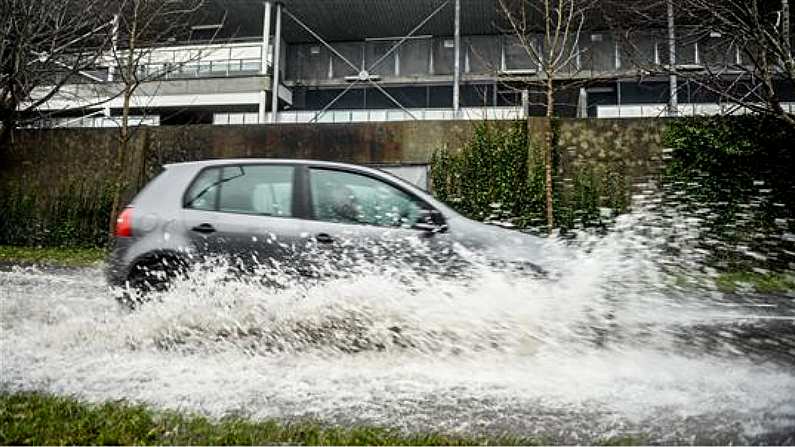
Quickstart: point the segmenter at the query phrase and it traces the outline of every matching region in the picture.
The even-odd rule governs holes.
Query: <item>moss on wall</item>
[[[562,120],[558,126],[557,139],[556,213],[561,226],[570,228],[580,225],[603,225],[610,215],[625,212],[629,207],[632,195],[642,185],[651,180],[659,182],[662,170],[663,138],[666,131],[666,121],[658,120]]]

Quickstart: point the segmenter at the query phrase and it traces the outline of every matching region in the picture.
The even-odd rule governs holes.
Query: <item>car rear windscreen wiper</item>
[[[184,207],[191,207],[195,202],[201,198],[211,190],[221,185],[222,184],[244,176],[246,174],[241,166],[240,170],[240,174],[227,178],[219,179],[218,181],[214,182],[206,187],[197,195],[189,201],[185,203]]]

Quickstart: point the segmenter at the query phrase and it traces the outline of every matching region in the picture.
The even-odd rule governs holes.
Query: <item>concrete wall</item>
[[[137,129],[131,147],[129,174],[135,187],[140,186],[162,164],[200,159],[250,157],[295,158],[334,160],[358,163],[415,163],[428,161],[434,149],[446,144],[451,147],[461,145],[472,134],[474,122],[402,122],[398,123],[340,125],[208,126],[154,127]],[[42,196],[57,196],[60,191],[77,184],[89,194],[94,190],[105,188],[112,177],[114,155],[119,129],[52,129],[48,130],[26,130],[16,133],[13,146],[0,152],[0,190],[21,186]]]
[[[647,189],[650,181],[659,185],[663,163],[662,140],[666,120],[650,119],[627,120],[623,119],[592,119],[588,120],[567,120],[562,122],[557,134],[558,161],[557,192],[561,200],[560,205],[571,213],[589,212],[595,215],[600,207],[623,211],[631,205],[631,196]],[[574,213],[560,218],[571,220],[575,218]]]
[[[258,157],[319,159],[368,164],[424,163],[429,161],[434,150],[446,146],[454,150],[468,141],[478,123],[465,121],[426,121],[416,122],[341,124],[304,124],[269,126],[195,126],[142,128],[137,130],[131,148],[130,173],[143,177],[139,181],[145,181],[145,172],[167,163],[216,158]],[[39,190],[54,194],[65,184],[77,182],[86,185],[105,183],[111,173],[118,129],[53,129],[49,130],[27,130],[19,132],[12,147],[0,153],[0,188],[21,181]],[[572,120],[560,120],[558,145],[561,155],[561,169],[568,169],[572,166],[606,164],[621,166],[630,177],[642,176],[654,169],[661,153],[661,138],[664,122],[659,120]],[[531,134],[542,136],[544,120],[533,118],[528,121]],[[509,123],[493,122],[497,126]]]
[[[566,120],[562,122],[558,134],[558,148],[560,159],[559,167],[561,174],[571,171],[572,167],[595,167],[609,165],[620,169],[627,177],[636,179],[655,174],[661,165],[663,132],[665,121],[654,119],[639,120],[615,119],[592,119],[588,120]]]
[[[318,159],[370,164],[427,163],[437,147],[460,148],[473,134],[476,122],[425,121],[413,122],[331,125],[198,126],[143,128],[137,130],[129,153],[125,176],[129,181],[126,196],[127,200],[167,163],[204,159],[265,157]],[[114,160],[118,129],[56,129],[22,131],[15,135],[14,146],[0,150],[0,199],[0,218],[13,229],[35,221],[44,233],[36,242],[43,238],[56,215],[61,219],[78,219],[74,225],[92,227],[74,237],[82,238],[102,233],[101,216],[114,181]],[[620,172],[625,179],[647,175],[660,155],[661,122],[656,120],[562,120],[559,126],[562,178],[589,164],[608,166],[603,172]],[[528,124],[531,132],[539,137],[544,121],[532,118]],[[495,127],[510,124],[506,122],[494,122]],[[10,238],[0,230],[0,239]],[[21,243],[17,239],[0,243]],[[23,199],[25,207],[17,207]],[[12,214],[7,207],[16,208]]]

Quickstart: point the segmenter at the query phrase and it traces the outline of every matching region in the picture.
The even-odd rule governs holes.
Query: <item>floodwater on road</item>
[[[613,437],[631,436],[649,443],[757,443],[792,444],[795,440],[795,307],[792,296],[726,295],[665,271],[660,253],[640,242],[634,231],[617,231],[554,261],[554,275],[541,279],[481,266],[466,278],[403,275],[364,270],[317,284],[291,284],[278,288],[224,278],[221,269],[205,271],[133,312],[119,308],[99,269],[63,270],[15,267],[0,270],[0,389],[33,390],[76,396],[91,401],[126,399],[162,408],[194,411],[218,417],[233,412],[257,419],[311,418],[342,425],[365,423],[411,431],[431,431],[457,434],[535,436],[553,443],[591,443]],[[687,272],[689,259],[680,249],[677,262]]]

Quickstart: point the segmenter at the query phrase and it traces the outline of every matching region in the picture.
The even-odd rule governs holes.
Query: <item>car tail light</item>
[[[129,207],[123,210],[118,216],[116,223],[115,234],[116,237],[132,237],[133,230],[132,223],[133,212],[133,208]]]

